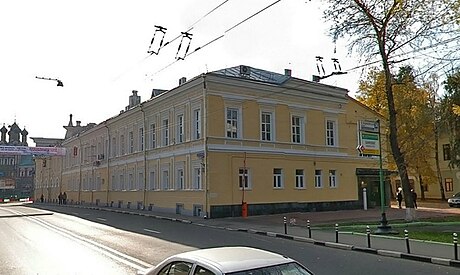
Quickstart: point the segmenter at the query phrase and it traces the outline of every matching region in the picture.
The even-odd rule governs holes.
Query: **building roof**
[[[221,75],[229,77],[233,77],[245,79],[267,83],[273,84],[280,85],[287,81],[291,76],[255,68],[249,66],[243,65],[232,67],[219,70],[211,72],[210,74]]]

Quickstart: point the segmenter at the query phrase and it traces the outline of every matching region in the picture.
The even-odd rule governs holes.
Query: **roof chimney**
[[[290,69],[285,69],[285,74],[284,72],[285,76],[289,76],[290,77],[292,73],[292,70]]]
[[[182,84],[186,83],[187,79],[186,81],[186,77],[181,77],[179,80],[179,85],[183,85]]]

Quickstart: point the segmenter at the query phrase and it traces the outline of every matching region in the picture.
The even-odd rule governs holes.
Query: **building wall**
[[[276,85],[209,74],[196,78],[174,89],[131,108],[63,142],[63,146],[67,148],[67,154],[62,160],[62,182],[52,190],[50,197],[57,196],[59,190],[65,190],[71,203],[105,204],[114,207],[146,208],[188,215],[205,215],[216,217],[241,214],[241,201],[248,202],[251,214],[265,214],[280,211],[349,208],[359,207],[361,190],[356,174],[357,169],[374,169],[378,167],[377,158],[361,157],[356,149],[358,142],[358,120],[379,118],[374,113],[346,95],[347,90],[297,79],[291,79],[285,83]],[[227,114],[228,110],[237,112],[236,136],[227,137]],[[244,168],[248,169],[249,187],[243,191],[240,187],[240,171]],[[327,144],[326,131],[328,121],[335,127],[333,144]],[[270,119],[270,135],[263,133],[261,123],[263,116]],[[295,129],[301,132],[299,143],[293,141],[293,120],[300,125]],[[304,187],[296,187],[296,173],[303,171]],[[322,170],[322,185],[315,187],[315,170]],[[274,186],[274,171],[280,172],[280,186]],[[329,179],[331,171],[335,172],[335,184],[330,186]],[[273,140],[262,140],[269,135]],[[47,181],[41,178],[39,185]]]

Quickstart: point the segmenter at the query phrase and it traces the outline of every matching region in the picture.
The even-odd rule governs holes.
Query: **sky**
[[[352,97],[357,90],[360,72],[352,69],[358,65],[353,56],[349,56],[345,41],[338,41],[336,45],[327,34],[327,25],[322,18],[322,10],[319,1],[281,0],[170,0],[166,1],[142,0],[129,1],[113,0],[85,0],[73,1],[51,0],[24,0],[19,1],[3,1],[0,5],[0,90],[1,96],[0,123],[7,127],[14,122],[29,132],[28,146],[35,146],[30,137],[64,138],[69,115],[73,114],[73,124],[80,120],[83,125],[102,122],[120,113],[128,104],[128,100],[133,90],[137,90],[142,101],[149,100],[152,89],[171,89],[177,86],[181,76],[190,79],[203,73],[240,65],[245,65],[284,74],[284,69],[291,69],[293,77],[309,80],[317,73],[315,56],[322,56],[326,75],[334,70],[332,58],[338,58],[342,69],[348,74],[330,77],[320,82],[348,89]],[[146,53],[156,29],[155,25],[165,27],[164,43],[171,42],[159,50],[158,55]],[[176,54],[181,44],[180,57],[184,56],[184,51],[190,40],[190,49],[183,60],[176,60]],[[58,79],[64,83],[64,87],[58,87],[56,81],[41,79],[35,77]],[[182,39],[181,32],[191,33],[191,39]],[[154,41],[156,47],[162,34],[158,31]]]

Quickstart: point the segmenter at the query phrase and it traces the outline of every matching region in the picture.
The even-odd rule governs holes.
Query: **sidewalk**
[[[390,235],[378,235],[370,234],[370,249],[366,234],[347,232],[340,230],[340,223],[361,222],[369,222],[370,226],[380,225],[381,213],[380,208],[365,210],[345,210],[321,212],[301,212],[271,215],[223,218],[217,219],[204,219],[200,217],[183,216],[172,213],[167,213],[142,210],[84,205],[65,205],[73,207],[80,207],[146,216],[155,218],[187,223],[234,231],[240,231],[267,236],[294,240],[309,243],[313,245],[318,245],[382,255],[451,266],[460,267],[460,260],[455,260],[455,248],[453,244],[448,244],[413,240],[409,240],[409,252],[405,238],[397,237]],[[446,202],[438,202],[420,202],[416,214],[417,218],[439,217],[456,215],[460,215],[460,209],[448,207]],[[404,220],[406,209],[399,209],[393,205],[385,210],[387,218],[391,226],[391,221]],[[330,229],[322,227],[318,228],[317,225],[327,225],[331,225]],[[453,230],[457,230],[460,235],[460,226],[456,226]],[[310,223],[310,233],[307,227],[307,219]],[[335,229],[335,224],[338,224],[338,233]],[[41,206],[40,202],[33,205]],[[286,226],[284,222],[286,217]],[[394,228],[400,231],[402,229]]]

